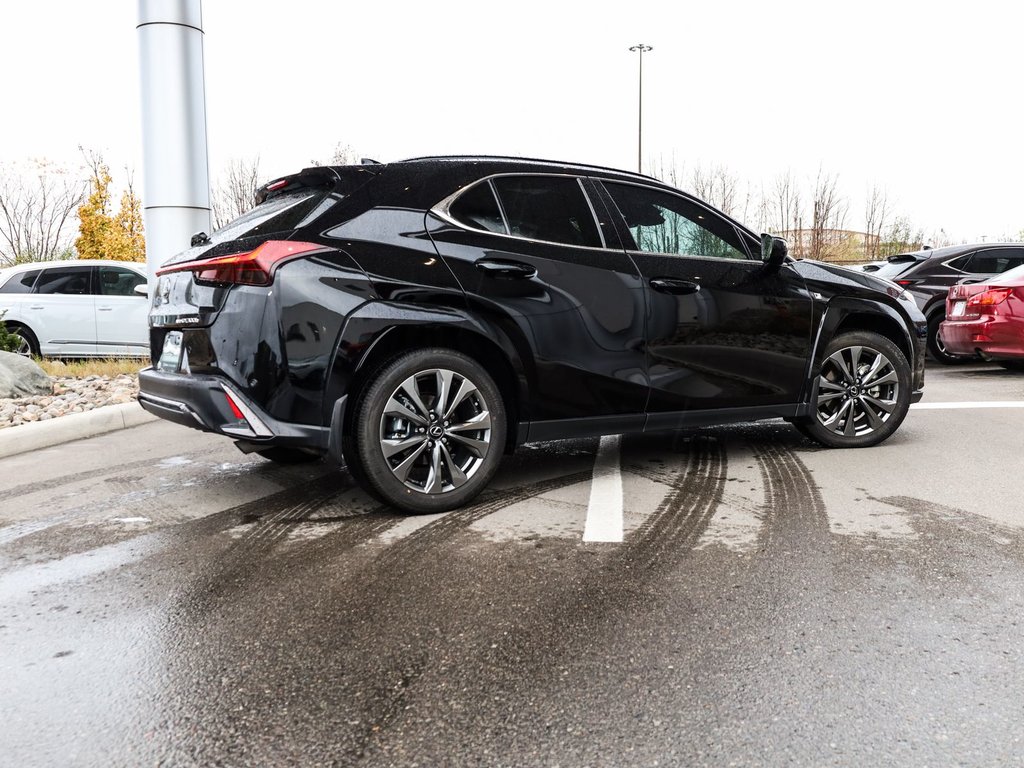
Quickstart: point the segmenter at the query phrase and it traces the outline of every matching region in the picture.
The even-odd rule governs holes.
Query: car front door
[[[96,333],[95,300],[91,287],[93,266],[61,266],[44,269],[36,281],[30,299],[27,304],[26,323],[36,333],[42,355],[82,355],[91,356],[96,354]]]
[[[648,297],[647,352],[651,387],[648,428],[676,424],[674,414],[726,408],[767,409],[798,402],[805,384],[812,339],[812,302],[798,273],[788,265],[770,270],[753,251],[756,241],[714,210],[686,196],[641,184],[604,180],[608,205],[620,215],[616,222],[627,251],[642,273]]]
[[[146,282],[146,277],[133,269],[115,266],[97,266],[96,271],[97,280],[96,313],[97,349],[100,355],[121,356],[146,356],[149,351],[148,326],[148,302],[146,296],[135,293],[135,287]]]
[[[577,434],[587,433],[589,423],[596,434],[616,427],[607,420],[620,416],[623,429],[642,423],[648,389],[643,348],[644,320],[644,293],[640,275],[626,254],[608,222],[606,210],[597,217],[579,177],[571,175],[523,175],[501,175],[480,181],[427,214],[428,229],[441,257],[450,265],[475,310],[494,319],[530,350],[521,357],[533,360],[534,398],[530,406],[531,439],[542,439],[544,432],[535,422],[572,419],[579,420]]]

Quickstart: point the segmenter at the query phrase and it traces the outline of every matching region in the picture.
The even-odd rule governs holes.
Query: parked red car
[[[946,304],[946,320],[942,323],[939,331],[944,346],[949,353],[957,355],[980,355],[983,359],[994,361],[1009,369],[1024,371],[1024,265],[1008,271],[997,277],[980,283],[957,284],[949,288]]]

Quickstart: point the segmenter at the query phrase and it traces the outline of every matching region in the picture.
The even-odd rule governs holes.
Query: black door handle
[[[537,275],[537,269],[531,265],[517,261],[485,258],[474,262],[475,266],[487,276],[498,279],[531,279]]]
[[[685,295],[698,292],[701,288],[699,284],[692,281],[670,278],[658,277],[660,278],[652,278],[649,282],[650,286],[656,291],[669,294],[680,295]]]

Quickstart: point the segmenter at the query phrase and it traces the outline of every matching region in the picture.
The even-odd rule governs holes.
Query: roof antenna
[[[360,165],[381,165],[382,163],[374,159],[368,158],[360,158]]]

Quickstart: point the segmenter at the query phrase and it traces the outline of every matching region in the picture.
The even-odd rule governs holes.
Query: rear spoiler
[[[254,203],[258,205],[280,194],[287,194],[303,188],[335,190],[348,195],[378,173],[386,166],[379,164],[366,164],[358,166],[317,166],[306,168],[296,174],[280,177],[264,185],[257,190]]]
[[[887,263],[907,263],[922,260],[927,257],[925,255],[915,254],[898,254],[887,258]]]

